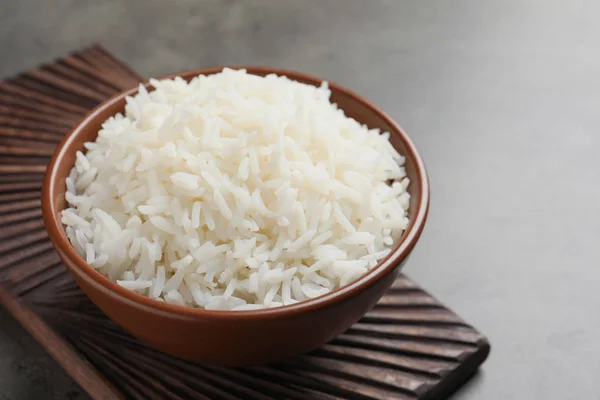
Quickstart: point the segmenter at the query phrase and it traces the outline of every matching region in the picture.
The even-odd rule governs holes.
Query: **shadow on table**
[[[454,392],[448,399],[449,400],[477,399],[479,398],[477,392],[485,379],[485,372],[480,368],[474,375]]]
[[[7,311],[0,307],[0,400],[28,400],[47,399],[85,400],[90,399],[82,390],[24,329],[18,323]]]

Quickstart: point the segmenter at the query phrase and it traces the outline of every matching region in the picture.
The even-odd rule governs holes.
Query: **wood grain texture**
[[[349,330],[328,344],[311,353],[274,365],[234,369],[194,364],[169,356],[147,347],[123,331],[99,311],[79,289],[54,252],[47,238],[41,218],[39,192],[45,166],[62,135],[92,107],[109,96],[136,85],[142,78],[100,46],[95,46],[0,83],[0,227],[0,301],[90,395],[96,399],[280,399],[364,399],[443,399],[474,373],[490,352],[487,339],[405,276],[401,276],[375,308]]]

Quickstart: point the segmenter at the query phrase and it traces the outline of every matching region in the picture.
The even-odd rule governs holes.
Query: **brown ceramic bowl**
[[[325,343],[348,328],[372,308],[392,283],[421,235],[427,217],[429,202],[429,186],[424,164],[413,144],[400,126],[381,110],[362,97],[336,84],[329,83],[333,101],[350,116],[370,127],[390,132],[392,145],[406,157],[406,169],[411,182],[409,189],[411,196],[409,213],[410,225],[389,256],[358,280],[326,295],[289,306],[255,311],[217,311],[182,307],[156,301],[121,287],[89,266],[70,244],[60,219],[60,213],[65,207],[66,178],[74,165],[76,150],[84,150],[83,142],[94,141],[103,121],[116,113],[124,110],[125,96],[134,94],[137,89],[132,89],[107,100],[92,111],[66,136],[56,150],[46,172],[42,195],[43,216],[49,236],[57,252],[79,285],[95,304],[114,321],[142,341],[162,351],[193,361],[231,366],[268,363],[309,351]],[[273,73],[313,85],[321,85],[321,79],[296,72],[264,67],[245,67],[251,74],[262,75]],[[212,74],[222,71],[222,66],[188,71],[167,77],[180,76],[188,80],[200,74]]]

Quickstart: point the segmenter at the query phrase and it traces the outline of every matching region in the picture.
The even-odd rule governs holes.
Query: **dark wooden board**
[[[54,148],[66,132],[92,107],[113,94],[136,85],[142,78],[100,46],[94,46],[0,83],[0,228],[0,302],[46,349],[94,399],[274,399],[322,399],[444,399],[473,374],[488,355],[490,347],[486,338],[405,276],[401,276],[375,308],[349,330],[328,344],[313,352],[275,365],[235,369],[194,364],[164,354],[147,347],[123,331],[98,310],[79,289],[55,253],[46,235],[41,216],[39,195],[44,170]]]

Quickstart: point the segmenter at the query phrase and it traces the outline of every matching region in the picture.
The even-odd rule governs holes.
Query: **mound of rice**
[[[228,69],[216,75],[195,77],[189,84],[182,79],[150,81],[155,90],[148,92],[141,84],[137,95],[128,99],[124,115],[118,114],[106,120],[95,142],[86,143],[87,154],[78,152],[75,166],[66,182],[68,207],[61,216],[72,245],[91,266],[125,288],[167,303],[209,309],[249,310],[286,305],[323,295],[360,277],[389,253],[390,247],[407,226],[408,183],[403,166],[404,159],[389,143],[389,134],[371,130],[348,117],[329,100],[330,92],[326,83],[319,88],[274,75],[260,77]]]

